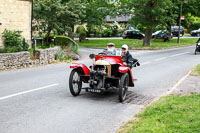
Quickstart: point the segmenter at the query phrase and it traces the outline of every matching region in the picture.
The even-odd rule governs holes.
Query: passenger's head
[[[113,51],[115,48],[115,44],[113,43],[108,43],[107,45],[108,51]]]
[[[122,51],[125,55],[126,54],[128,50],[128,46],[125,44],[123,44],[122,47]]]

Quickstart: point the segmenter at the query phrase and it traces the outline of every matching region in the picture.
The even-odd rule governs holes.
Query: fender
[[[119,67],[118,71],[121,73],[128,73],[129,75],[129,86],[130,86],[134,87],[134,82],[132,73],[130,68],[128,67]]]
[[[84,73],[84,75],[89,75],[90,73],[90,71],[87,66],[83,65],[85,64],[72,63],[70,66],[71,69],[78,69]]]
[[[120,73],[126,73],[129,69],[129,67],[119,67],[118,70]]]

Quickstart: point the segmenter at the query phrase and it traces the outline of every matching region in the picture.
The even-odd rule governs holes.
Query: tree
[[[34,21],[36,22],[35,27],[36,25],[37,29],[44,31],[46,34],[46,38],[49,38],[50,34],[52,31],[58,34],[65,34],[67,31],[69,35],[72,32],[73,28],[72,28],[75,24],[80,23],[80,18],[83,17],[84,11],[84,6],[81,6],[83,5],[79,3],[82,1],[78,0],[71,0],[67,1],[57,0],[35,0],[34,3],[34,14],[33,12]]]
[[[173,3],[169,0],[133,0],[131,1],[123,0],[121,1],[124,9],[124,7],[129,10],[127,13],[132,14],[133,14],[132,19],[132,21],[136,24],[134,25],[139,24],[145,27],[145,36],[143,44],[143,46],[150,46],[151,44],[152,32],[155,31],[158,26],[161,27],[162,27],[166,26],[168,21],[171,20],[167,15],[168,11],[169,10],[173,7]]]
[[[110,3],[109,0],[84,0],[84,2],[86,6],[85,18],[81,21],[84,23],[85,21],[87,24],[88,29],[89,31],[93,30],[95,26],[100,27],[100,30],[102,26],[105,22],[105,19],[107,15],[111,15],[113,12],[113,11],[115,8],[113,4],[114,3]]]

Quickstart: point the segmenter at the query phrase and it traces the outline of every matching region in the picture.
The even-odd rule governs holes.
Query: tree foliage
[[[172,25],[174,25],[178,24],[179,19],[180,15],[180,9],[181,5],[184,5],[186,9],[183,12],[183,14],[191,13],[197,16],[200,15],[198,10],[200,5],[199,0],[188,0],[185,4],[183,0],[120,0],[120,6],[124,13],[133,15],[132,18],[131,23],[137,27],[138,25],[144,27],[145,29],[145,37],[143,45],[151,45],[151,38],[152,32],[156,31],[158,29],[162,29],[164,28],[170,30]]]
[[[49,37],[49,36],[52,31],[57,34],[65,34],[66,32],[71,33],[72,30],[74,25],[80,23],[80,18],[84,17],[84,11],[85,7],[81,4],[78,4],[82,1],[78,0],[71,0],[67,1],[57,0],[35,0],[34,3],[34,11],[33,15],[35,24],[35,28],[43,32],[43,31],[47,33],[46,36]]]

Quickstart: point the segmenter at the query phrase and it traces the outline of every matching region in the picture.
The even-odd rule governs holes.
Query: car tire
[[[72,69],[69,80],[69,85],[70,91],[73,96],[78,96],[80,94],[82,87],[82,82],[80,78],[80,74],[75,68],[73,71]]]
[[[197,52],[197,51],[196,48],[194,53],[196,56]]]
[[[128,73],[124,73],[121,77],[120,79],[119,92],[119,101],[122,102],[126,99],[126,97],[128,89],[129,81],[129,77]]]
[[[125,37],[125,39],[129,39],[129,37]]]

